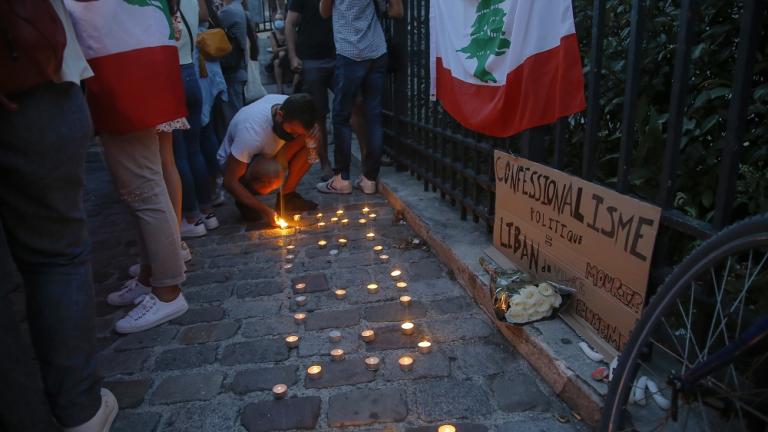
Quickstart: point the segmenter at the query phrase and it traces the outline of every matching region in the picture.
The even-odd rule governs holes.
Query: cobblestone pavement
[[[202,238],[188,241],[194,256],[183,288],[191,309],[186,315],[151,331],[120,337],[113,332],[113,324],[128,311],[108,306],[103,298],[127,279],[127,268],[137,260],[135,228],[117,198],[97,147],[89,151],[86,205],[89,212],[98,303],[99,363],[107,385],[118,396],[121,411],[112,430],[116,432],[171,431],[259,431],[300,429],[374,431],[432,431],[445,422],[459,425],[458,431],[560,431],[585,430],[573,419],[567,424],[558,423],[554,415],[571,413],[518,354],[507,345],[497,331],[434,255],[422,248],[400,248],[413,233],[407,225],[393,222],[396,216],[381,196],[369,197],[357,192],[347,196],[321,196],[312,190],[318,172],[311,172],[299,192],[320,202],[326,221],[340,208],[351,222],[347,228],[332,224],[323,233],[310,226],[295,235],[283,236],[279,230],[262,230],[260,226],[241,222],[231,201],[216,211],[223,226]],[[283,271],[286,242],[297,245],[293,272]],[[396,290],[388,272],[396,266],[403,270],[408,289]],[[306,282],[308,304],[298,308],[292,286]],[[277,383],[287,383],[289,396],[284,400],[274,400],[270,389]],[[397,359],[406,353],[416,358],[413,371],[401,372]],[[367,205],[379,216],[375,222],[359,225],[361,208]],[[382,358],[379,372],[367,371],[362,358],[372,355]],[[430,338],[435,349],[429,354],[419,354],[414,347],[421,338]],[[383,265],[371,250],[375,244],[383,245],[392,262]],[[417,334],[405,337],[398,326],[405,318],[414,321]],[[307,366],[321,364],[325,372],[319,380],[307,379]],[[332,362],[328,351],[339,346],[346,351],[346,361]],[[283,338],[290,333],[301,336],[297,349],[287,349]],[[359,339],[361,330],[374,328],[377,338],[368,344]],[[305,325],[295,325],[293,317],[295,310],[309,313]],[[413,304],[406,309],[397,300],[404,292],[413,297]],[[330,343],[328,333],[338,329],[343,335],[340,343]],[[366,292],[365,286],[374,281],[382,287],[376,295]],[[334,297],[334,288],[347,288],[347,297],[341,301]],[[342,235],[350,241],[346,248],[337,248],[334,242]],[[377,237],[373,242],[363,238],[371,228]],[[321,250],[316,243],[324,238],[331,246]],[[314,215],[303,215],[303,223],[314,223]]]

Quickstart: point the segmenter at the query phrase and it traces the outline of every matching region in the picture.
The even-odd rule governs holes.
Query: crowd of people
[[[0,293],[1,340],[11,354],[0,359],[0,376],[5,388],[0,394],[0,429],[11,431],[108,431],[118,411],[116,397],[102,387],[96,364],[94,296],[83,197],[85,152],[96,135],[116,189],[138,226],[139,263],[127,270],[131,278],[106,298],[111,306],[131,306],[127,314],[114,325],[117,334],[139,333],[185,314],[189,307],[182,291],[186,266],[193,253],[182,239],[202,236],[219,226],[215,211],[229,193],[244,219],[274,226],[280,213],[314,210],[317,204],[301,196],[295,189],[316,160],[323,166],[317,189],[323,193],[351,193],[354,186],[367,194],[376,193],[383,146],[382,97],[387,65],[387,45],[380,19],[403,15],[402,0],[271,0],[275,30],[269,34],[279,94],[265,95],[254,66],[258,56],[258,35],[241,0],[161,0],[150,2],[67,0],[30,1],[0,0],[0,67],[4,75],[0,87],[0,219],[9,251],[24,282],[28,323],[39,370],[39,378],[17,373],[19,363],[25,362],[22,337],[6,292]],[[361,175],[351,182],[351,132],[357,133],[363,159]],[[223,33],[229,48],[215,56],[202,48],[201,43]],[[333,170],[328,153],[327,112],[332,114],[334,154]],[[292,75],[291,96],[282,94],[288,74]],[[274,208],[261,198],[277,191]]]

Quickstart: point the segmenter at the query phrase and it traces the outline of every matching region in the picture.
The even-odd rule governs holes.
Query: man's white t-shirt
[[[288,96],[284,95],[270,94],[242,108],[231,121],[217,155],[219,164],[224,167],[230,154],[236,159],[246,164],[250,163],[255,154],[267,157],[274,157],[286,142],[279,138],[273,131],[272,106],[284,103]]]

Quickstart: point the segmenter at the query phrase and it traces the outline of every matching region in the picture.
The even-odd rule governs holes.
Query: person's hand
[[[294,55],[291,59],[291,67],[292,71],[297,73],[301,71],[303,67],[302,60],[295,56]]]
[[[268,208],[267,208],[263,210],[262,214],[264,218],[264,220],[268,222],[272,227],[279,227],[278,220],[279,215],[273,210]]]
[[[4,110],[9,112],[13,112],[18,110],[18,105],[6,98],[4,95],[0,94],[0,107]]]

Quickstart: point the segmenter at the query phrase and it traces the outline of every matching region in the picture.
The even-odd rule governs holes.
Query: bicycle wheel
[[[704,243],[680,264],[659,289],[644,312],[621,355],[610,386],[603,413],[600,430],[609,432],[630,431],[722,431],[768,432],[768,353],[764,345],[752,348],[698,381],[697,385],[684,391],[673,391],[673,379],[712,357],[768,313],[768,215],[760,215],[731,226]],[[652,381],[655,386],[649,386],[647,380]]]

